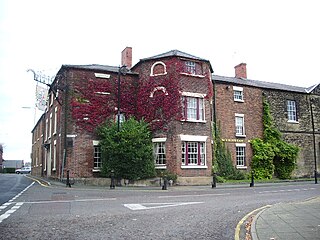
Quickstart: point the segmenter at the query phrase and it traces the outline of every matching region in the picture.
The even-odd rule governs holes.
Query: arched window
[[[166,70],[166,66],[163,62],[159,61],[153,64],[151,68],[151,72],[150,76],[154,76],[163,75],[167,74]]]
[[[155,92],[157,91],[161,91],[166,95],[168,95],[168,93],[165,87],[161,86],[157,86],[159,87],[155,87],[154,90],[150,93],[150,97],[153,98]]]

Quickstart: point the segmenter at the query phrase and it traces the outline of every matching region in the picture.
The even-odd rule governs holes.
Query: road
[[[310,182],[298,183],[274,184],[273,185],[257,184],[252,189],[246,185],[229,186],[219,184],[215,190],[209,186],[171,187],[165,192],[159,188],[117,188],[113,190],[106,188],[68,188],[60,186],[43,187],[37,183],[33,185],[8,206],[0,212],[0,217],[12,209],[17,209],[0,223],[0,239],[148,239],[234,239],[236,225],[246,214],[260,207],[270,204],[308,199],[320,195],[320,186]]]

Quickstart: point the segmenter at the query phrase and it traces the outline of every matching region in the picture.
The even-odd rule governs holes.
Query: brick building
[[[242,63],[235,67],[235,77],[227,77],[214,75],[212,76],[215,92],[215,113],[214,117],[220,126],[222,138],[231,153],[235,166],[240,169],[249,169],[252,156],[252,149],[250,144],[250,140],[257,137],[262,138],[263,131],[262,118],[262,108],[263,96],[267,100],[270,105],[270,109],[275,125],[280,131],[285,141],[296,145],[300,147],[300,151],[297,163],[296,176],[313,176],[315,168],[315,161],[319,162],[320,152],[320,84],[309,88],[305,88],[275,83],[252,80],[247,78],[246,64]]]
[[[32,164],[32,174],[54,178],[65,178],[68,170],[72,178],[99,178],[102,162],[98,136],[93,131],[96,126],[107,118],[114,119],[133,116],[139,119],[143,117],[152,125],[155,163],[156,169],[165,169],[178,175],[178,183],[210,183],[212,164],[212,124],[216,122],[221,131],[221,137],[230,151],[235,167],[244,171],[249,171],[252,157],[251,139],[263,137],[263,97],[270,103],[270,110],[276,125],[283,135],[285,140],[300,147],[300,152],[295,176],[310,176],[314,174],[315,165],[320,155],[320,85],[305,88],[247,79],[246,64],[242,63],[235,67],[235,77],[213,75],[212,67],[209,61],[177,50],[142,59],[132,67],[132,48],[124,48],[121,65],[127,68],[103,65],[63,65],[50,86],[48,102],[46,111],[33,129]],[[117,94],[120,82],[121,95]]]
[[[154,124],[162,123],[162,128],[154,128],[152,141],[154,145],[155,165],[157,169],[165,169],[178,175],[181,183],[191,182],[204,183],[210,182],[212,159],[212,86],[211,75],[213,71],[209,61],[177,50],[172,51],[148,58],[141,59],[136,65],[132,67],[132,48],[126,48],[122,53],[122,64],[127,66],[125,76],[122,67],[95,65],[63,65],[59,71],[49,90],[49,99],[46,111],[43,118],[39,120],[33,131],[33,143],[32,156],[33,174],[56,178],[65,178],[68,169],[70,176],[76,178],[84,178],[99,177],[101,163],[99,141],[92,128],[96,124],[103,121],[106,117],[115,119],[118,112],[118,83],[121,78],[121,105],[119,110],[122,117],[135,116],[139,118],[144,117]],[[171,108],[181,110],[174,113],[168,107],[169,101],[173,101]],[[154,107],[153,111],[147,111],[149,108]],[[42,141],[42,151],[40,146]]]

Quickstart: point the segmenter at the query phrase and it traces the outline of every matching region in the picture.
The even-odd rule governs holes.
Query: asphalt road
[[[0,212],[0,221],[2,216],[8,212],[9,216],[0,223],[0,239],[217,239],[221,240],[228,239],[234,239],[235,229],[239,221],[248,213],[260,207],[281,202],[288,202],[306,199],[320,195],[320,186],[309,182],[300,183],[274,184],[270,185],[262,184],[251,188],[247,185],[240,185],[234,186],[224,185],[212,190],[210,186],[192,187],[170,187],[166,192],[158,188],[117,188],[113,190],[106,188],[68,188],[60,186],[43,187],[37,183],[33,185]],[[16,211],[9,214],[12,209]]]
[[[0,174],[0,206],[5,203],[7,202],[17,195],[34,181],[30,180],[32,179],[27,178],[23,175],[15,174]]]

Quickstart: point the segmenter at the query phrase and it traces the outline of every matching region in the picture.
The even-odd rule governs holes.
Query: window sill
[[[244,100],[236,99],[234,99],[234,102],[237,102],[244,103]]]
[[[202,75],[199,75],[190,73],[186,73],[182,72],[180,74],[182,75],[196,77],[200,78],[204,78],[206,76]]]
[[[101,172],[101,170],[99,169],[93,169],[92,172]]]
[[[247,169],[247,166],[236,166],[237,169]]]
[[[236,134],[236,137],[242,138],[246,138],[246,135],[240,135]]]
[[[155,169],[167,169],[167,166],[165,165],[155,165]]]
[[[294,124],[299,124],[299,122],[297,121],[289,120],[286,122]]]
[[[180,121],[182,122],[186,122],[199,123],[206,123],[206,121],[204,120],[190,120],[184,119]]]
[[[207,169],[208,167],[204,165],[183,165],[182,164],[181,169]]]

